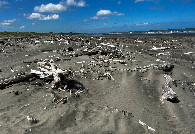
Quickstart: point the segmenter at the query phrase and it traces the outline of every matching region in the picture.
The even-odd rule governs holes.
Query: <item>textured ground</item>
[[[71,90],[83,90],[79,97],[70,96],[66,104],[61,103],[57,104],[52,103],[53,97],[50,88],[50,84],[41,79],[33,79],[15,84],[9,86],[0,91],[0,132],[4,134],[39,133],[47,134],[52,133],[62,134],[67,133],[101,133],[142,134],[149,133],[166,134],[170,133],[177,134],[191,134],[195,133],[195,74],[195,47],[195,35],[74,35],[68,38],[69,44],[64,41],[43,42],[50,39],[49,37],[43,37],[40,43],[35,45],[28,40],[25,40],[16,42],[12,40],[10,44],[0,44],[0,80],[15,76],[21,72],[30,73],[31,69],[36,69],[37,65],[35,62],[47,59],[53,59],[55,64],[64,69],[71,69],[76,75],[69,81]],[[87,47],[92,49],[97,47],[100,43],[109,43],[117,47],[124,56],[112,59],[109,65],[101,60],[110,60],[111,58],[100,54],[92,55],[81,54]],[[162,95],[162,86],[164,82],[163,76],[165,73],[169,75],[174,79],[176,84],[171,87],[177,94],[179,101],[175,102],[164,100],[164,104],[160,99]],[[170,63],[174,65],[173,71],[167,72],[152,68],[144,72],[140,72],[137,68],[155,64],[163,64]],[[97,75],[103,73],[108,69],[114,80],[110,80],[106,78],[102,77],[98,80]],[[27,120],[27,115],[34,118],[38,121],[32,124]],[[54,91],[62,97],[69,94],[69,92],[64,92]],[[167,47],[166,49],[152,50],[153,46],[157,48]],[[68,52],[68,47],[72,47],[75,52]],[[121,64],[118,60],[123,60],[126,64]],[[95,62],[95,66],[90,65]],[[84,73],[79,70],[83,69]]]

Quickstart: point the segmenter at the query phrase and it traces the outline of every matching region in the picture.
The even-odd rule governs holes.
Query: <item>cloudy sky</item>
[[[190,28],[195,27],[195,0],[0,0],[0,31],[4,31],[47,32],[104,32],[119,32],[117,31],[125,32],[133,30],[150,30],[178,28]]]

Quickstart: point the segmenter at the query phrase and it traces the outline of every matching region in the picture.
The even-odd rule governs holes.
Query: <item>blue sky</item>
[[[109,32],[125,32],[133,30],[151,30],[164,29],[187,28],[195,28],[195,0],[0,0],[0,31],[10,31],[33,32],[86,32],[90,33]]]

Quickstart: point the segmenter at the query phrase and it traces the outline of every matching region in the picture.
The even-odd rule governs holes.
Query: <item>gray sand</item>
[[[0,51],[0,80],[15,76],[21,72],[30,73],[31,69],[36,69],[37,65],[34,61],[40,61],[46,59],[53,59],[55,64],[64,69],[70,69],[74,72],[83,68],[81,62],[85,61],[83,67],[88,73],[84,75],[75,72],[75,76],[72,79],[73,84],[69,87],[73,90],[80,88],[86,89],[78,97],[70,96],[68,92],[54,91],[61,97],[69,95],[67,103],[63,104],[62,103],[56,104],[52,102],[53,96],[50,88],[51,84],[41,79],[32,79],[8,86],[0,91],[0,132],[3,134],[20,134],[24,133],[43,134],[53,133],[60,134],[69,133],[80,134],[84,133],[88,134],[96,133],[107,134],[111,133],[130,134],[143,134],[148,133],[167,134],[171,133],[176,134],[191,134],[195,133],[195,103],[194,99],[195,91],[195,48],[195,35],[189,35],[119,35],[104,35],[105,38],[98,40],[101,35],[72,35],[69,46],[63,42],[60,44],[57,40],[52,43],[45,43],[35,44],[23,41],[21,43],[12,41],[13,46],[0,44],[0,48],[5,51]],[[108,67],[103,62],[103,68],[97,65],[93,68],[87,69],[89,63],[95,59],[101,61],[97,57],[102,55],[98,54],[90,56],[86,55],[73,56],[67,55],[67,48],[72,46],[76,54],[80,54],[89,44],[84,42],[84,47],[81,47],[80,41],[77,41],[78,37],[82,37],[84,41],[88,40],[92,43],[90,45],[109,42],[121,49],[125,57],[114,58],[114,61],[108,65],[114,68],[111,72],[114,81],[103,77],[98,80],[96,71],[104,72]],[[162,86],[164,82],[163,74],[169,74],[175,80],[176,84],[171,86],[173,90],[177,93],[178,101],[174,102],[165,100],[161,102],[162,90]],[[163,64],[170,63],[174,65],[173,70],[168,72],[161,70],[152,68],[144,72],[133,70],[138,67],[142,67],[154,64]],[[168,49],[162,50],[151,50],[154,46],[159,47],[168,47]],[[27,121],[27,116],[32,117],[37,120],[34,122]],[[121,64],[116,60],[124,60],[127,64]],[[48,39],[43,36],[43,41]],[[107,59],[109,57],[102,56]]]

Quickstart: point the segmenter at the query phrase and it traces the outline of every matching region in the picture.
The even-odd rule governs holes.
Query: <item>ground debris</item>
[[[52,85],[51,87],[52,89],[60,87],[59,86],[59,85],[62,81],[64,79],[70,75],[71,75],[71,70],[63,70],[59,68],[56,64],[49,62],[38,62],[37,64],[39,65],[38,70],[39,68],[39,71],[31,69],[31,74],[35,74],[42,79],[48,78],[49,77],[53,77]]]
[[[30,79],[31,78],[35,77],[35,75],[33,74],[19,74],[16,76],[5,79],[1,81],[0,82],[0,89],[4,89],[4,88],[13,84],[14,84],[26,81]]]
[[[178,96],[176,94],[170,86],[170,82],[173,82],[173,80],[170,75],[164,74],[163,78],[164,77],[165,78],[165,82],[162,86],[162,96],[161,101],[166,100],[173,102],[176,102],[174,101],[178,100]]]
[[[152,131],[156,132],[156,130],[149,126],[145,123],[139,120],[139,124],[141,124],[143,126],[147,126],[147,129]]]
[[[169,63],[164,63],[166,64],[162,64],[158,65],[158,69],[161,70],[166,71],[164,72],[168,72],[172,71],[173,67],[174,69],[174,65]]]
[[[27,119],[31,124],[39,122],[38,121],[38,120],[30,116],[27,116]]]

